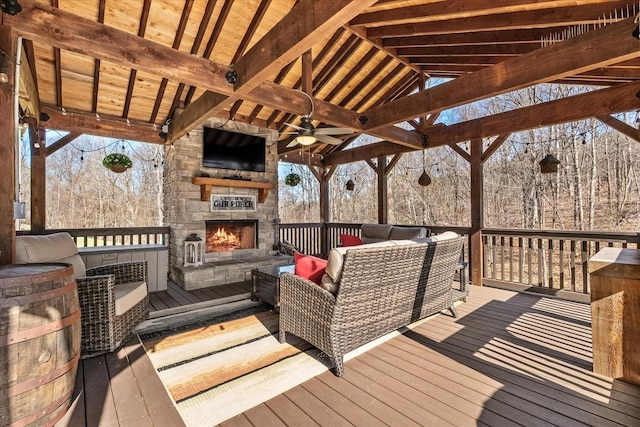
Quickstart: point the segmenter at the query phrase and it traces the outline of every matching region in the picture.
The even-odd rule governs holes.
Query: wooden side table
[[[636,385],[640,385],[640,358],[637,353],[640,343],[640,250],[606,247],[591,258],[589,264],[591,291],[592,334],[593,350],[593,372]]]

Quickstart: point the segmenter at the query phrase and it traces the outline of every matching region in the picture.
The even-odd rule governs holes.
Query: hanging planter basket
[[[113,153],[108,155],[104,158],[102,162],[104,167],[110,170],[115,173],[122,173],[133,166],[131,159],[127,156],[123,154],[119,153]]]
[[[300,183],[301,179],[299,175],[294,173],[289,173],[285,178],[285,184],[291,186],[296,186]]]

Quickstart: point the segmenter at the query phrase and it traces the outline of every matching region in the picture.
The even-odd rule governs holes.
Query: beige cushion
[[[450,231],[449,231],[430,237],[435,241],[441,241],[458,238],[459,236],[456,232]]]
[[[362,240],[364,244],[377,242],[388,240],[392,226],[388,224],[362,224],[361,228],[361,232]]]
[[[86,270],[85,266],[78,252],[78,249],[70,234],[66,233],[56,233],[47,235],[28,235],[16,237],[16,263],[23,264],[36,263],[57,262],[68,263],[73,266],[75,277],[81,277],[85,276]]]
[[[396,246],[395,242],[387,240],[381,242],[366,244],[350,247],[342,247],[334,248],[329,252],[328,263],[325,269],[325,273],[335,282],[339,282],[341,276],[344,257],[348,250],[356,250],[364,248],[369,248],[391,246]]]
[[[144,299],[147,294],[147,286],[145,281],[133,282],[115,285],[115,295],[116,299],[115,308],[116,316],[119,316],[125,313],[133,307],[143,299]]]
[[[403,227],[393,226],[390,232],[389,238],[392,240],[405,239],[410,239],[425,238],[427,235],[427,229],[423,227]]]

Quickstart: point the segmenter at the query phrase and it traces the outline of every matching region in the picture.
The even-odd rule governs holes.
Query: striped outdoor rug
[[[321,357],[320,351],[292,335],[288,335],[286,344],[280,344],[277,339],[278,325],[278,315],[271,311],[255,313],[255,310],[225,317],[219,323],[201,324],[190,330],[182,329],[172,334],[165,333],[144,335],[140,337],[152,362],[187,426],[192,427],[214,426],[280,394],[328,370],[331,365],[327,357]],[[386,335],[345,355],[346,361],[401,333],[402,329]],[[427,320],[423,319],[407,327],[412,328]]]
[[[288,344],[280,344],[277,339],[278,315],[269,311],[194,329],[162,338],[140,337],[152,362],[187,426],[199,427],[212,426],[243,412],[327,370],[329,361],[320,357],[318,350],[292,336],[288,336]]]

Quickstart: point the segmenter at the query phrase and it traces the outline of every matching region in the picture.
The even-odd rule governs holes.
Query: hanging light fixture
[[[539,163],[540,167],[540,172],[544,174],[556,173],[558,169],[560,162],[555,156],[551,154],[547,154]]]
[[[310,116],[303,116],[301,120],[300,129],[301,134],[294,139],[300,144],[307,146],[315,143],[317,139],[314,135],[314,127],[311,121]],[[312,107],[312,113],[313,111],[313,105]]]
[[[426,149],[423,149],[423,172],[419,178],[417,183],[421,186],[425,187],[430,185],[432,181],[431,177],[427,174],[426,169]]]
[[[5,53],[4,51],[0,50],[0,83],[8,83],[9,81],[9,58]]]

